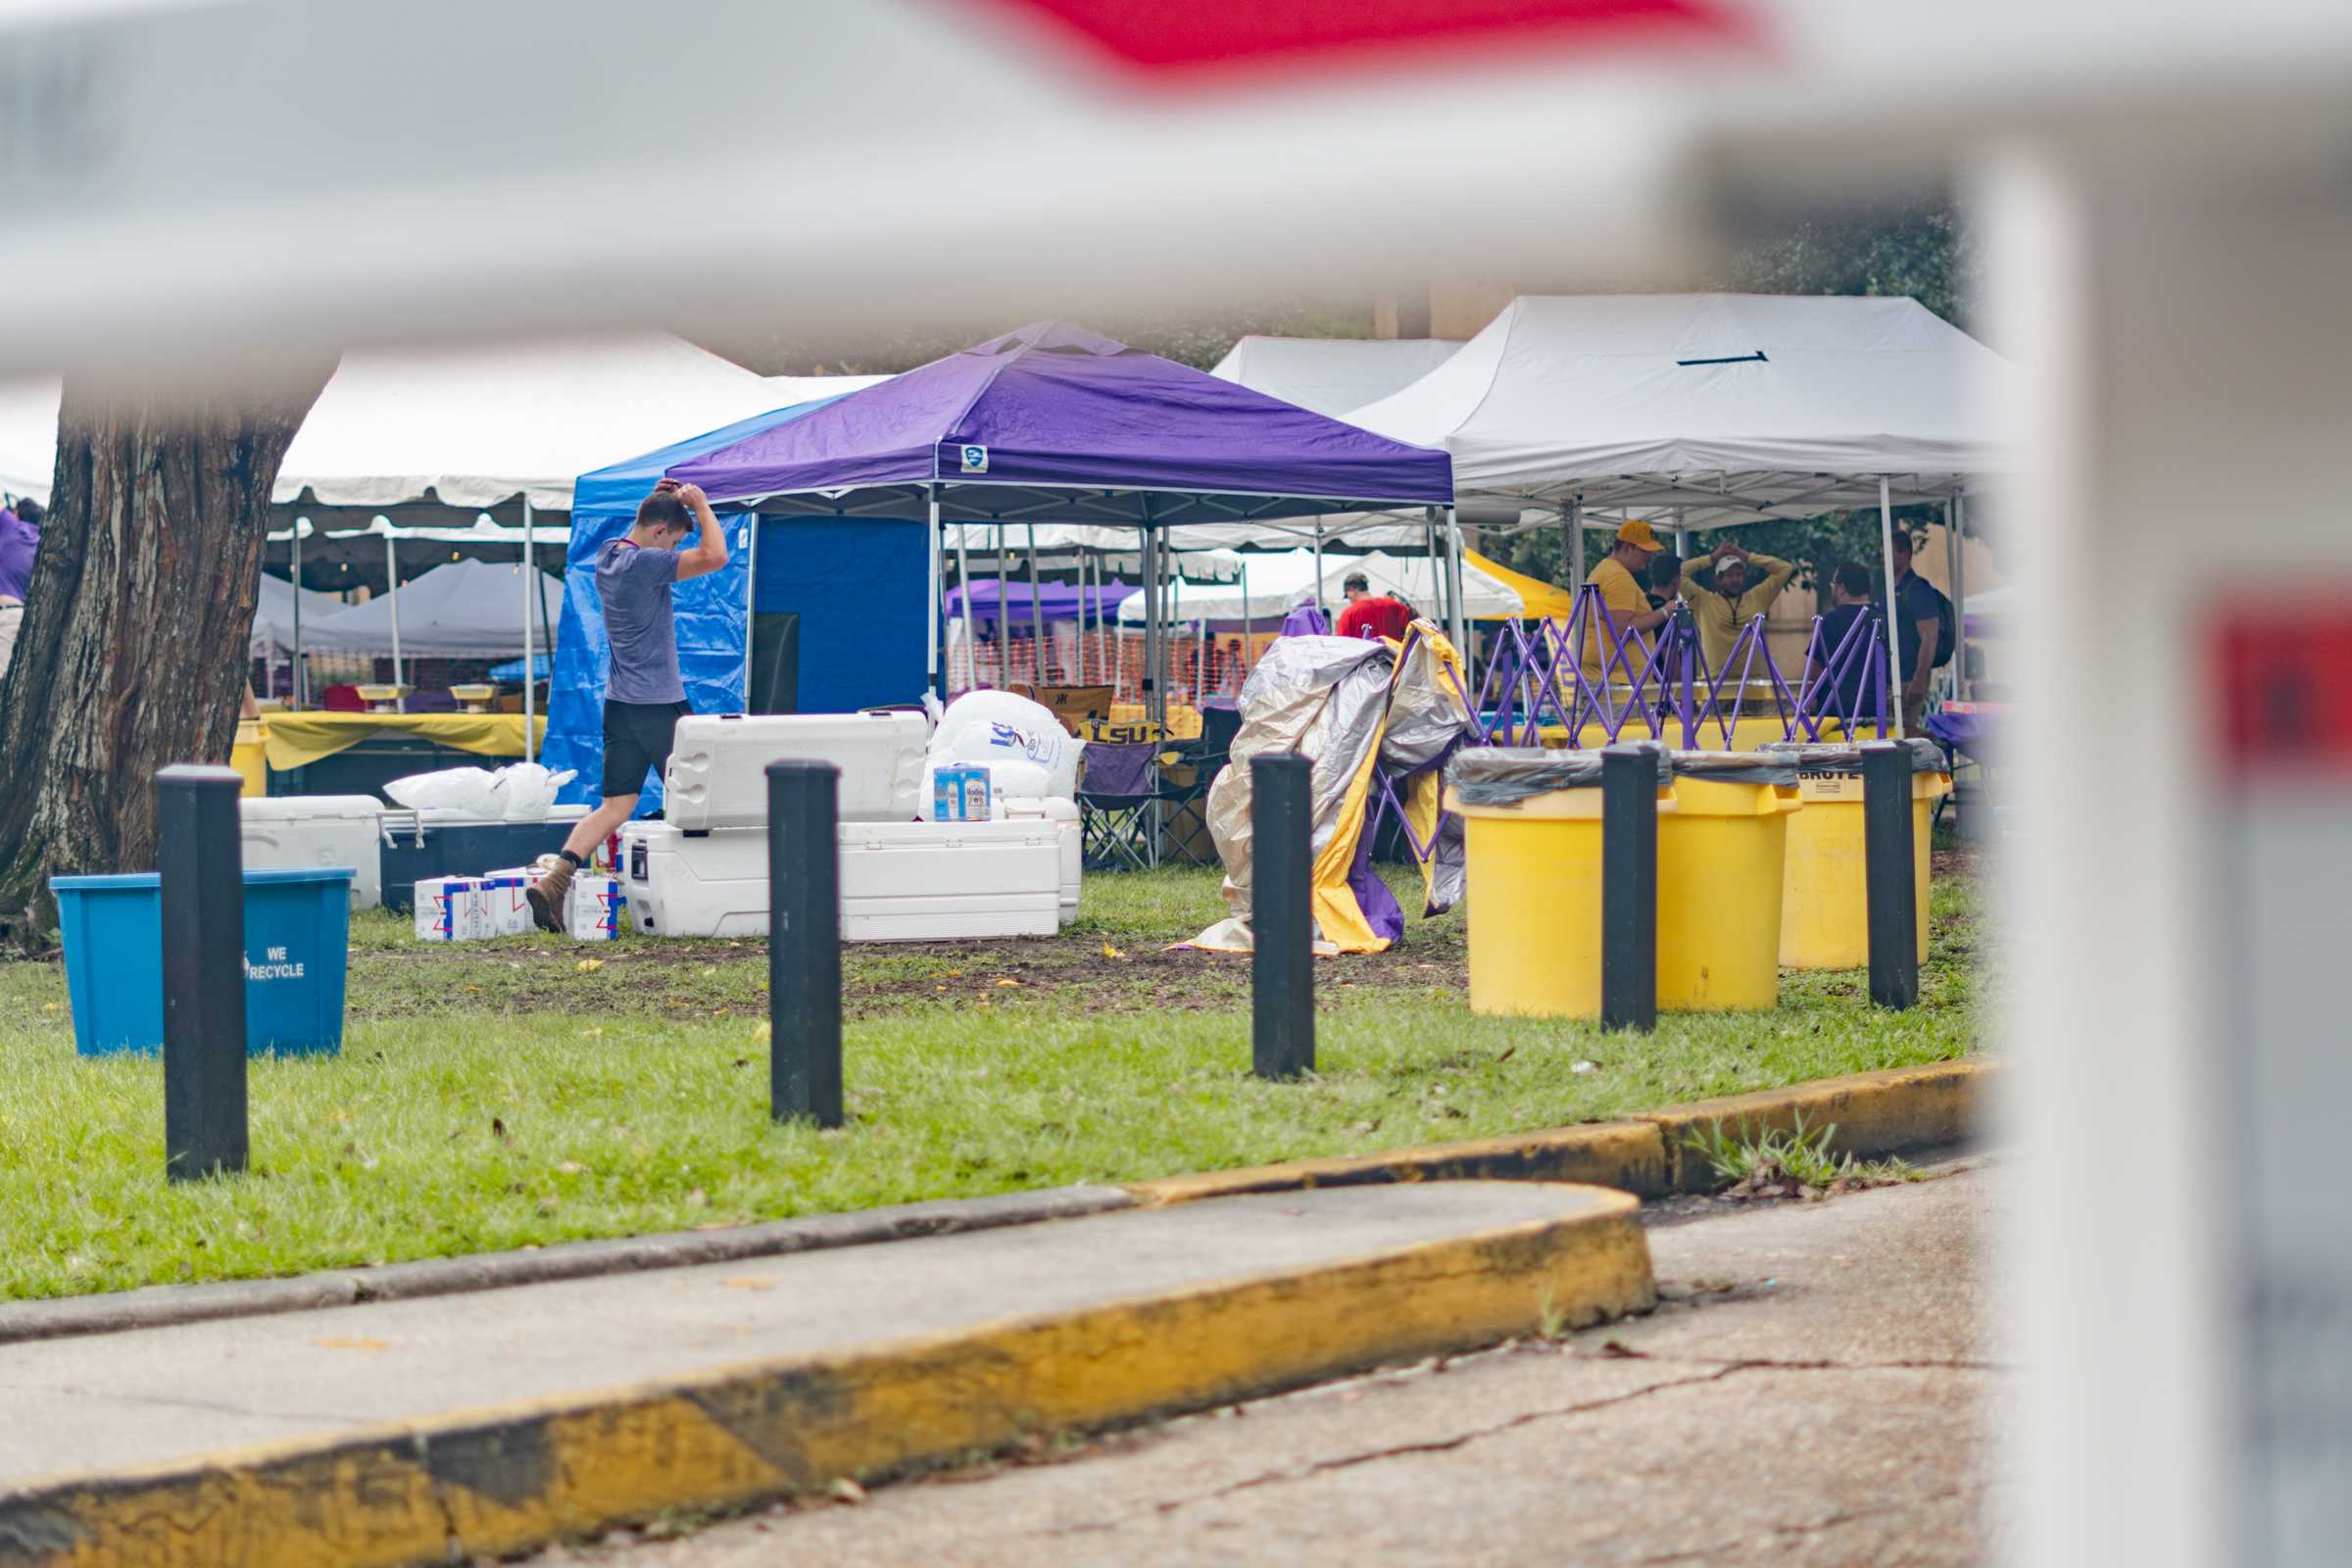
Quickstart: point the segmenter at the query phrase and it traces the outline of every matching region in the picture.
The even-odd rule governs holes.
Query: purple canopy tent
[[[1000,583],[980,578],[967,588],[961,587],[949,590],[944,599],[948,615],[968,615],[977,629],[991,635],[1000,616],[1006,618],[1009,635],[1026,635],[1025,624],[1032,630],[1036,620],[1096,622],[1115,619],[1120,604],[1137,590],[1131,585],[1115,580],[1085,584],[1045,582],[1033,594],[1029,584],[1018,582]]]
[[[1448,454],[1388,439],[1061,322],[1036,322],[846,396],[806,416],[679,463],[668,475],[703,487],[713,501],[771,514],[893,517],[926,515],[929,522],[929,674],[940,685],[941,523],[1079,522],[1138,528],[1145,560],[1147,669],[1158,670],[1163,634],[1164,528],[1181,523],[1241,521],[1416,506],[1445,511],[1453,580],[1458,583],[1459,541]],[[1164,692],[1148,676],[1147,697],[1153,718],[1165,719]]]

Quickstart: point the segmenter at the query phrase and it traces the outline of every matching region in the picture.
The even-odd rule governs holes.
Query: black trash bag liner
[[[1806,772],[1860,775],[1863,770],[1863,745],[1844,743],[1767,742],[1761,750]],[[1934,740],[1924,737],[1910,737],[1890,743],[1904,748],[1913,773],[1941,773],[1949,771],[1951,765],[1942,750]]]

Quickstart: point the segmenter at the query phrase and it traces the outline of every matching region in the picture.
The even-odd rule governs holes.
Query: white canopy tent
[[[1890,602],[1892,506],[1943,505],[1955,547],[1966,531],[1965,501],[1972,479],[2012,468],[2007,363],[1908,297],[1697,295],[1522,296],[1446,363],[1413,384],[1346,417],[1393,438],[1448,449],[1460,499],[1546,504],[1570,530],[1576,575],[1583,577],[1585,509],[1640,514],[1675,531],[1877,506]],[[1891,662],[1896,627],[1886,627]]]
[[[416,658],[506,658],[514,655],[524,640],[516,624],[515,604],[531,594],[521,566],[463,560],[428,571],[386,594],[321,618],[315,626],[305,617],[303,652]],[[544,624],[554,624],[561,607],[562,584],[554,575],[534,570]]]
[[[1319,339],[1251,335],[1242,337],[1210,373],[1317,413],[1344,417],[1352,411],[1400,390],[1442,365],[1463,345],[1456,339]]]
[[[1679,512],[1682,526],[1702,527],[1878,504],[1880,475],[1891,479],[1893,503],[1941,502],[1963,491],[1970,477],[2009,467],[2010,444],[1996,419],[2006,362],[1908,297],[1704,295],[1521,296],[1455,356],[1409,387],[1347,415],[1351,421],[1397,439],[1446,447],[1453,455],[1458,497]]]
[[[296,587],[288,581],[266,572],[260,575],[257,607],[250,636],[251,657],[270,658],[295,649],[295,626],[298,618],[310,628],[349,608],[333,595]]]
[[[1319,564],[1312,550],[1228,556],[1238,575],[1231,583],[1185,582],[1168,614],[1177,623],[1210,622],[1225,627],[1250,621],[1276,627],[1306,591],[1319,586],[1320,603],[1341,603],[1345,578],[1361,571],[1376,593],[1396,594],[1426,613],[1441,602],[1445,558],[1397,558],[1377,552],[1358,556],[1325,555]],[[1468,561],[1461,565],[1463,613],[1470,618],[1515,617],[1524,612],[1520,595]],[[1119,617],[1122,627],[1141,627],[1146,614],[1141,590],[1120,603]]]
[[[686,432],[722,426],[779,406],[779,389],[752,371],[665,333],[506,343],[466,349],[354,351],[346,355],[290,446],[273,490],[273,503],[288,517],[305,514],[321,526],[364,525],[379,513],[404,525],[470,526],[483,512],[503,522],[520,522],[526,504],[533,514],[568,513],[575,478],[630,454],[657,449]]]
[[[716,428],[779,406],[779,388],[748,369],[666,333],[535,340],[458,349],[356,350],[346,354],[288,450],[272,493],[279,522],[350,527],[472,528],[483,514],[517,527],[518,562],[528,560],[545,514],[569,513],[574,479],[623,456],[658,449],[688,431]],[[518,565],[508,625],[520,621],[523,659],[540,650]],[[531,683],[524,682],[526,756],[532,751]],[[387,610],[396,635],[399,611]]]

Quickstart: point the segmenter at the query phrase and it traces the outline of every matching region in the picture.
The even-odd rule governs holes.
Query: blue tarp
[[[491,683],[520,685],[522,681],[523,662],[520,657],[493,666],[488,672],[487,678]],[[549,655],[537,654],[532,661],[534,680],[544,681],[550,678],[552,666]]]
[[[869,707],[919,702],[926,687],[926,521],[909,519],[785,517],[762,516],[760,534],[756,601],[760,612],[792,612],[799,613],[797,709],[805,712],[844,712]]]
[[[541,760],[552,769],[575,768],[577,776],[560,792],[561,801],[593,805],[602,801],[602,710],[608,672],[609,646],[594,579],[595,557],[605,543],[625,533],[634,520],[636,507],[670,466],[814,412],[832,400],[828,398],[763,414],[580,476],[575,485],[563,608],[549,701],[549,724]],[[685,696],[696,712],[741,711],[745,705],[745,583],[749,565],[750,518],[740,514],[722,516],[731,559],[725,569],[676,585],[673,604]],[[659,809],[661,780],[650,772],[639,814]]]

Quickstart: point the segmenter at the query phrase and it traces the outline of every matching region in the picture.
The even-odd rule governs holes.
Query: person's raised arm
[[[677,553],[676,577],[681,581],[714,572],[727,564],[729,557],[722,531],[704,491],[697,485],[683,484],[677,488],[677,496],[692,512],[697,521],[699,534],[696,544]]]

